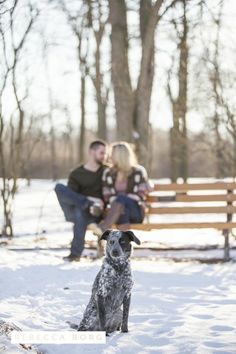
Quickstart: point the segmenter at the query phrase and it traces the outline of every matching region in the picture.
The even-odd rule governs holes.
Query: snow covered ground
[[[129,333],[123,334],[117,332],[108,337],[105,345],[70,345],[42,344],[37,347],[47,354],[101,353],[108,354],[131,353],[195,354],[215,353],[236,353],[236,261],[235,249],[231,253],[233,260],[228,263],[207,264],[197,262],[196,259],[222,257],[223,253],[222,249],[204,251],[195,249],[178,251],[164,249],[171,246],[180,247],[190,246],[195,247],[218,245],[222,247],[223,239],[220,233],[214,230],[191,230],[137,232],[145,249],[135,248],[132,261],[133,274],[135,283],[133,291],[129,322]],[[80,263],[65,263],[61,258],[69,252],[68,246],[72,236],[72,224],[65,223],[54,194],[52,182],[36,180],[28,188],[23,180],[16,200],[14,213],[16,238],[6,244],[5,239],[1,239],[0,254],[0,320],[13,323],[25,330],[50,330],[55,331],[70,330],[66,321],[79,322],[90,295],[93,281],[101,265],[101,260],[93,260],[85,256]],[[0,335],[0,353],[19,353],[25,351],[9,343],[5,336]],[[90,244],[95,244],[96,238],[89,232],[86,237]],[[86,248],[84,255],[93,256],[96,251]],[[184,259],[189,261],[181,262],[173,262],[173,257],[180,260]],[[235,240],[230,238],[231,246],[235,246]],[[158,250],[148,249],[158,245]],[[160,216],[161,220],[165,222],[164,216]]]

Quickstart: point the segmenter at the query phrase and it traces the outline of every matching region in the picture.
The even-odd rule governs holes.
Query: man
[[[78,167],[71,172],[69,176],[67,186],[59,183],[55,186],[55,190],[59,202],[65,215],[66,221],[70,221],[74,223],[73,232],[74,236],[71,245],[71,253],[63,259],[70,261],[79,261],[84,247],[84,240],[86,231],[88,224],[97,223],[101,221],[104,204],[102,197],[102,175],[104,170],[107,166],[103,164],[106,153],[106,143],[100,140],[96,140],[90,144],[88,158],[87,162]]]

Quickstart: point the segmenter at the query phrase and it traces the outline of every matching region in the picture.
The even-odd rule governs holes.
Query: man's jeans
[[[70,188],[58,182],[55,187],[55,191],[60,205],[64,213],[66,221],[74,222],[73,231],[73,239],[71,245],[71,254],[78,256],[81,255],[84,248],[84,240],[86,231],[88,224],[93,223],[93,222],[98,223],[101,219],[101,217],[95,217],[89,213],[89,207],[91,206],[91,202],[87,198],[87,197],[79,193],[75,192]]]

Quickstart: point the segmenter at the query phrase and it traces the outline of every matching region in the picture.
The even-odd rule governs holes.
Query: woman
[[[130,145],[126,141],[112,144],[112,149],[111,156],[112,166],[105,169],[103,173],[103,195],[106,206],[110,207],[105,218],[94,230],[97,235],[101,235],[105,230],[110,228],[114,224],[119,224],[140,223],[143,221],[145,214],[145,199],[147,194],[151,189],[148,179],[147,173],[144,167],[137,164],[137,159]]]

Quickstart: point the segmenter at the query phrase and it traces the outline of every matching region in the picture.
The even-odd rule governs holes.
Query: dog
[[[91,297],[83,315],[83,317],[77,329],[79,331],[105,331],[107,335],[117,330],[121,330],[121,332],[128,332],[128,320],[132,286],[133,286],[129,257],[130,257],[132,248],[131,243],[132,241],[139,245],[140,245],[140,240],[136,237],[132,231],[126,231],[106,230],[102,235],[99,242],[102,240],[106,240],[106,252],[101,269],[97,275],[93,284]],[[120,309],[123,304],[123,311]]]

